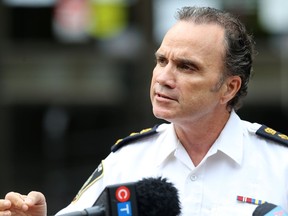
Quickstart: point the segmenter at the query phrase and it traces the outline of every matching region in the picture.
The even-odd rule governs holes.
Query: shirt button
[[[191,181],[195,181],[199,178],[195,175],[191,175],[190,178]]]

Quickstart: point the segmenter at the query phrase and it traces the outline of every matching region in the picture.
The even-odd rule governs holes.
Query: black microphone
[[[178,216],[181,212],[180,203],[177,189],[165,178],[157,177],[159,178],[146,178],[134,183],[127,183],[107,186],[100,195],[92,207],[79,211],[63,214],[60,216]]]
[[[257,207],[254,211],[252,215],[253,216],[288,216],[288,215],[284,210],[282,207],[274,205],[274,204],[269,203],[265,202]]]

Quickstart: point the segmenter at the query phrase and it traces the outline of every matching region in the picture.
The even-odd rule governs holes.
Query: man
[[[156,52],[156,65],[153,72],[150,93],[154,115],[169,122],[132,135],[117,142],[112,148],[112,152],[99,166],[84,185],[70,205],[58,213],[60,214],[91,207],[103,189],[108,185],[124,182],[136,181],[144,177],[155,177],[162,176],[173,182],[179,192],[182,209],[182,215],[192,216],[225,215],[251,215],[256,207],[253,200],[264,200],[279,205],[288,210],[288,159],[287,136],[261,125],[240,120],[235,111],[239,108],[242,97],[247,94],[247,87],[252,68],[253,41],[239,20],[227,13],[210,8],[185,7],[178,11],[178,21],[166,34],[160,47]],[[46,212],[46,205],[45,198],[40,192],[32,192],[26,196],[15,193],[8,193],[5,200],[0,201],[0,209],[3,215],[19,211],[24,215],[44,216]],[[244,197],[254,198],[252,201]]]

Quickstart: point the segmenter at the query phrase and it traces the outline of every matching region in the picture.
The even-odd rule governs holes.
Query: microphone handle
[[[60,215],[58,216],[106,216],[105,210],[104,206],[92,206],[94,207],[87,208],[81,211],[72,212]]]
[[[104,206],[92,206],[94,207],[83,209],[85,210],[82,210],[86,212],[85,216],[106,216],[106,212]]]

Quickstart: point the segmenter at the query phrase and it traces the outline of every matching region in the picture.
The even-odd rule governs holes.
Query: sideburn
[[[222,73],[218,81],[210,90],[212,92],[218,92],[224,83],[226,78],[227,77],[223,74]]]

